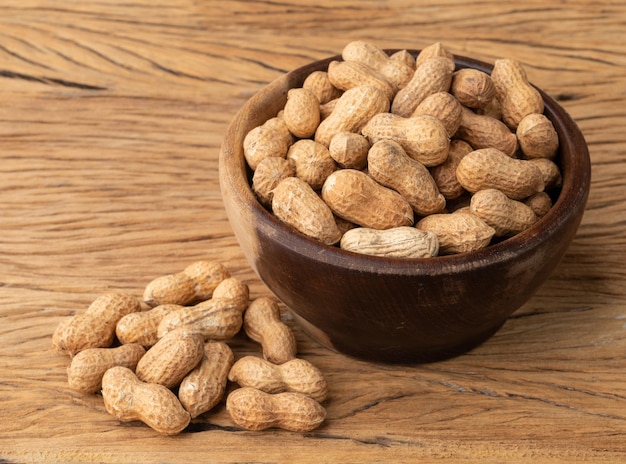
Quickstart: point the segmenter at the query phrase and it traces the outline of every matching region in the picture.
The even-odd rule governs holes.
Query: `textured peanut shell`
[[[418,105],[428,96],[437,92],[448,91],[450,86],[454,69],[454,62],[449,59],[442,57],[434,57],[426,60],[417,67],[411,79],[406,86],[398,91],[392,101],[391,108],[391,112],[403,117],[410,117],[414,112]]]
[[[168,314],[182,307],[181,305],[171,304],[166,304],[157,306],[147,311],[135,312],[126,315],[119,320],[116,326],[116,336],[121,343],[126,344],[136,343],[145,347],[149,347],[155,344],[158,340],[157,332],[158,326],[162,319]]]
[[[481,219],[490,226],[495,229],[495,236],[511,236],[521,232],[536,222],[537,217],[532,209],[524,203],[511,199],[502,192],[496,189],[485,189],[475,193],[472,197],[470,205],[470,211]]]
[[[501,121],[485,115],[478,114],[466,107],[462,107],[461,111],[462,115],[460,124],[455,136],[466,141],[476,149],[487,148],[494,148],[510,156],[514,155],[518,147],[518,143],[516,135]]]
[[[390,55],[390,59],[400,61],[402,62],[410,68],[414,70],[416,66],[416,59],[408,50],[404,49],[396,52]]]
[[[466,192],[462,185],[458,182],[456,175],[456,170],[460,161],[466,154],[470,153],[474,149],[466,142],[459,139],[455,139],[450,141],[448,156],[443,163],[430,169],[431,174],[438,188],[439,192],[443,195],[446,200],[453,200],[458,198]]]
[[[170,332],[161,337],[157,343],[151,347],[139,361],[136,367],[136,375],[142,382],[160,384],[168,388],[173,388],[179,385],[185,375],[198,365],[202,358],[204,338],[201,334],[179,330]]]
[[[362,134],[366,136],[372,144],[384,139],[397,141],[410,157],[426,166],[435,166],[442,163],[448,155],[449,139],[446,129],[442,122],[434,117],[427,115],[423,115],[405,118],[392,113],[381,113],[372,117],[362,130]]]
[[[549,195],[545,192],[538,192],[523,200],[524,204],[530,207],[537,216],[539,218],[544,216],[551,209],[552,205],[552,201]]]
[[[253,388],[245,387],[235,390],[227,396],[226,408],[233,422],[244,429],[253,430],[262,430],[274,427],[296,432],[304,432],[313,430],[322,424],[326,416],[326,410],[316,401],[302,393],[287,392],[275,394],[269,394]]]
[[[247,308],[249,301],[249,286],[238,278],[231,277],[222,281],[216,288],[213,293],[213,299],[218,300],[231,300],[234,304],[235,310],[242,312]]]
[[[123,366],[128,368],[134,370],[139,360],[145,354],[145,350],[140,344],[127,344],[113,348],[92,348],[81,351],[73,358],[70,365],[67,370],[68,376],[68,383],[71,388],[83,393],[95,393],[101,389],[102,378],[105,372],[112,367],[117,366]]]
[[[329,147],[329,154],[339,167],[344,168],[362,170],[367,164],[367,156],[370,146],[368,139],[363,135],[351,132],[338,132],[331,140]]]
[[[290,148],[287,155],[288,159],[293,161],[295,168],[296,176],[306,182],[315,190],[319,190],[328,176],[337,169],[337,165],[331,156],[328,148],[322,144],[310,139],[302,139],[294,143]]]
[[[201,363],[189,373],[181,382],[178,392],[179,399],[184,408],[189,412],[192,418],[211,410],[223,399],[227,384],[229,371],[234,362],[233,352],[225,342],[209,342],[204,345],[204,354]]]
[[[315,140],[325,146],[329,146],[331,140],[337,133],[345,131],[358,133],[369,120],[376,114],[389,111],[389,98],[380,90],[375,87],[364,85],[360,85],[344,92],[334,105],[332,112],[321,122],[315,134]]]
[[[116,324],[124,315],[141,310],[140,301],[133,296],[121,293],[113,293],[99,296],[89,306],[84,313],[78,314],[61,322],[54,331],[52,338],[52,343],[57,352],[68,355],[72,357],[82,350],[89,348],[103,348],[110,347],[115,337]]]
[[[553,161],[547,158],[534,158],[527,161],[539,168],[542,174],[544,185],[546,190],[559,187],[562,185],[562,178],[561,174],[560,169],[557,164]]]
[[[486,148],[475,150],[463,157],[457,168],[457,177],[462,186],[470,192],[474,193],[480,190],[494,188],[502,191],[510,198],[517,200],[525,198],[533,194],[544,190],[544,183],[542,173],[539,168],[528,161],[512,158],[495,148]]]
[[[304,234],[326,244],[331,245],[337,243],[341,237],[341,233],[337,226],[332,212],[329,207],[305,181],[295,177],[290,177],[281,181],[275,189],[272,205],[273,211],[277,218]]]
[[[541,158],[554,159],[559,146],[559,140],[558,135],[552,123],[544,114],[532,113],[523,118],[519,123],[516,132],[522,151],[527,158]]]
[[[458,211],[457,212],[445,214],[436,214],[428,216],[420,220],[415,226],[419,229],[433,232],[438,236],[440,254],[452,254],[470,252],[486,247],[490,242],[496,231],[475,215],[468,212]]]
[[[454,64],[454,55],[440,42],[436,42],[432,44],[423,48],[419,53],[415,61],[415,65],[416,67],[420,66],[427,60],[434,57],[440,57],[447,58],[450,62]]]
[[[170,304],[185,305],[193,301],[195,297],[195,284],[192,278],[182,273],[172,274],[160,276],[154,279],[147,284],[144,290],[143,298],[144,302],[153,307],[160,305]]]
[[[395,227],[412,225],[414,220],[413,211],[409,203],[398,193],[379,184],[364,172],[351,169],[345,169],[337,171],[329,176],[322,189],[322,197],[325,202],[337,216],[341,217],[348,221],[361,226],[377,229],[387,229]]]
[[[412,115],[413,116],[428,115],[434,117],[443,123],[449,137],[452,137],[457,131],[461,123],[462,117],[462,110],[460,102],[454,96],[447,92],[437,92],[426,97],[416,108]]]
[[[325,378],[319,369],[305,359],[295,358],[280,365],[277,365],[256,356],[245,356],[237,361],[232,367],[228,375],[229,380],[238,384],[242,387],[251,387],[268,393],[295,392],[304,394],[319,402],[325,401],[328,393],[328,386]]]
[[[302,87],[308,90],[314,94],[322,105],[341,96],[342,91],[333,86],[328,77],[328,72],[319,70],[318,71],[314,71],[307,76],[304,81]]]
[[[287,177],[292,177],[296,175],[295,164],[293,160],[276,157],[268,157],[261,161],[254,172],[252,179],[252,188],[261,203],[267,207],[270,207],[273,199],[273,191],[280,181]]]
[[[185,429],[191,420],[191,416],[182,406],[175,394],[165,386],[157,384],[149,384],[140,381],[131,370],[125,367],[117,366],[106,371],[102,380],[102,394],[106,411],[122,422],[141,421],[156,431],[166,435],[174,435]]]
[[[362,227],[356,228],[346,232],[342,238],[339,246],[343,249],[362,254],[398,258],[426,258],[437,256],[439,249],[438,237],[433,232],[420,230],[414,227],[405,226],[384,230],[379,230]]]
[[[502,107],[502,117],[504,122],[509,126],[515,129],[523,118],[532,113],[543,113],[544,109],[544,102],[538,90],[529,83],[525,70],[521,64],[517,61],[509,59],[497,59],[494,63],[491,78],[495,86],[498,98]]]
[[[320,103],[317,97],[310,91],[304,88],[293,88],[288,91],[287,100],[284,107],[282,118],[290,131],[295,137],[302,138],[307,138],[313,136],[320,122]]]
[[[293,142],[293,137],[286,124],[282,118],[274,117],[266,121],[263,125],[255,127],[248,132],[244,138],[243,145],[244,156],[251,169],[255,170],[259,163],[265,158],[271,156],[281,157],[285,158],[289,147]]]
[[[446,201],[444,197],[439,191],[437,185],[427,168],[419,162],[408,156],[400,144],[392,140],[382,140],[373,144],[369,151],[368,158],[368,172],[371,177],[380,184],[396,191],[408,202],[416,213],[420,215],[427,215],[442,211],[445,207]]]
[[[471,108],[482,108],[488,105],[496,95],[496,89],[489,75],[482,71],[472,68],[464,68],[457,71],[453,74],[450,90],[450,93],[455,96],[458,101],[465,106]]]
[[[278,303],[274,298],[266,297],[261,297],[252,301],[245,313],[243,325],[246,335],[251,339],[261,344],[264,358],[269,361],[275,364],[281,364],[295,358],[297,350],[297,345],[295,337],[290,327],[281,320],[280,309]]]
[[[194,286],[194,297],[193,301],[198,302],[206,300],[212,297],[214,289],[225,279],[230,277],[230,273],[222,263],[210,260],[201,260],[188,265],[182,272],[192,279]]]
[[[332,61],[328,67],[328,75],[331,82],[335,87],[341,90],[346,91],[359,86],[371,86],[379,89],[391,102],[396,92],[394,86],[377,70],[361,62],[351,61]]]

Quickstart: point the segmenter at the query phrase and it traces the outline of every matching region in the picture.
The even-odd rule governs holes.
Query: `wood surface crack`
[[[65,87],[82,89],[83,90],[107,90],[106,87],[97,86],[58,78],[54,78],[42,76],[37,76],[5,70],[0,70],[0,77],[23,80],[51,85],[59,85]]]

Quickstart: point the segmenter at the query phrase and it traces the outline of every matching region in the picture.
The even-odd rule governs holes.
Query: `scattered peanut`
[[[280,309],[278,303],[274,298],[266,297],[261,297],[252,301],[245,313],[243,326],[245,332],[249,338],[261,344],[264,358],[269,361],[276,364],[281,364],[295,358],[297,349],[296,341],[293,333],[290,327],[281,320]]]
[[[181,308],[181,305],[171,304],[166,304],[157,306],[147,311],[135,312],[125,315],[118,321],[115,331],[118,340],[123,344],[137,343],[145,347],[150,347],[155,344],[158,340],[157,332],[159,323],[169,313]]]

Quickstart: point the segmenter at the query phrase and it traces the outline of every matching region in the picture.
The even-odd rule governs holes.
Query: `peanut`
[[[480,190],[492,188],[500,190],[509,197],[516,200],[525,198],[537,192],[544,190],[544,183],[542,174],[540,169],[528,161],[511,158],[499,150],[492,148],[475,150],[463,157],[457,168],[457,177],[460,184],[468,191],[474,193]]]
[[[351,132],[338,132],[331,140],[329,147],[329,151],[330,155],[340,168],[356,169],[359,170],[365,168],[367,161],[367,155],[370,148],[370,144],[367,138],[363,135]]]
[[[413,224],[414,216],[411,206],[400,194],[379,184],[365,173],[351,169],[343,169],[335,172],[329,176],[322,188],[322,197],[325,202],[336,215],[350,222],[366,227],[377,229],[385,229],[402,226],[409,226]]]
[[[184,408],[189,412],[192,419],[212,409],[223,399],[228,379],[228,374],[234,362],[233,352],[225,342],[209,342],[204,344],[204,354],[201,363],[189,373],[181,382],[178,392],[179,399]]]
[[[317,97],[310,91],[304,88],[293,88],[288,91],[287,100],[284,108],[283,119],[290,132],[296,137],[301,138],[305,138],[313,136],[320,122],[320,103]]]
[[[549,195],[545,192],[538,192],[523,200],[523,203],[530,207],[537,216],[539,218],[543,217],[550,210],[552,206],[552,201]]]
[[[70,387],[83,393],[94,393],[101,389],[102,379],[105,372],[110,368],[116,366],[123,366],[128,368],[134,370],[139,360],[145,354],[145,350],[140,344],[128,344],[113,348],[92,348],[86,349],[78,353],[72,360],[68,370],[68,383]]]
[[[170,332],[161,337],[146,353],[139,361],[136,367],[136,375],[141,381],[149,383],[160,384],[168,388],[173,388],[179,385],[183,378],[201,361],[203,354],[203,338],[201,334],[179,330]]]
[[[426,215],[439,212],[445,208],[446,201],[439,191],[437,186],[429,171],[424,165],[408,156],[400,144],[392,140],[380,140],[372,145],[368,155],[368,172],[371,177],[380,184],[396,191],[408,202],[416,213],[420,215]]]
[[[337,133],[345,131],[352,132],[360,132],[363,127],[371,118],[375,114],[388,111],[390,102],[388,97],[382,91],[375,87],[365,85],[361,85],[345,91],[335,104],[333,111],[323,120],[318,127],[315,134],[315,140],[324,145],[329,146],[331,140]]]
[[[530,207],[521,202],[509,198],[502,192],[496,189],[485,189],[474,193],[471,200],[470,207],[470,211],[490,226],[495,229],[495,236],[511,236],[521,232],[532,225],[537,219],[536,215]]]
[[[147,347],[154,345],[158,340],[157,332],[158,326],[162,319],[169,313],[180,308],[180,305],[170,304],[166,304],[157,306],[147,311],[135,312],[123,316],[118,322],[115,329],[118,340],[123,344],[130,344],[135,343]]]
[[[496,89],[489,75],[484,72],[477,69],[469,68],[464,68],[457,71],[453,74],[450,90],[450,92],[463,105],[470,108],[483,108],[489,104],[496,95]]]
[[[544,109],[544,104],[543,99],[538,90],[529,83],[526,73],[521,63],[510,59],[497,59],[494,63],[491,78],[495,86],[497,95],[502,107],[502,118],[507,125],[515,129],[523,118],[528,115],[534,113],[543,113]]]
[[[273,212],[277,218],[304,234],[326,244],[331,245],[338,242],[341,237],[341,233],[337,226],[332,212],[329,207],[305,181],[295,177],[283,179],[274,190],[274,196],[272,204]]]
[[[93,301],[84,313],[78,314],[61,322],[53,334],[52,343],[57,352],[68,355],[72,357],[82,350],[89,348],[105,348],[111,346],[115,337],[116,324],[124,315],[141,310],[140,302],[133,296],[121,293],[114,293],[100,296]]]
[[[328,148],[324,145],[313,140],[307,139],[301,139],[294,143],[288,151],[287,158],[294,162],[296,176],[308,183],[314,190],[319,190],[328,176],[338,168],[331,156]]]
[[[228,340],[240,331],[242,324],[242,313],[245,308],[239,300],[228,298],[213,298],[193,306],[183,307],[171,312],[162,319],[157,330],[157,335],[160,339],[167,334],[178,329],[198,334],[204,339],[221,340]]]
[[[443,123],[449,137],[451,137],[457,132],[462,120],[462,105],[454,96],[447,92],[437,92],[426,97],[416,108],[412,115],[413,116],[428,115],[434,117]]]
[[[422,49],[419,53],[415,61],[415,66],[418,67],[420,66],[427,60],[434,57],[441,57],[446,58],[454,64],[454,55],[445,47],[440,42],[436,42]]]
[[[454,69],[454,62],[447,58],[441,57],[434,57],[425,60],[418,65],[411,79],[406,86],[398,91],[392,101],[391,108],[391,112],[402,117],[408,117],[412,115],[419,104],[429,95],[439,92],[448,91],[450,86]]]
[[[252,129],[245,137],[243,143],[244,156],[249,166],[254,170],[263,159],[270,156],[285,158],[289,147],[293,142],[293,137],[283,118],[275,117],[270,119],[263,124]]]
[[[453,200],[458,198],[466,192],[462,185],[458,182],[456,175],[456,170],[460,161],[466,154],[470,153],[473,149],[467,142],[458,139],[451,140],[447,159],[441,164],[430,169],[430,172],[436,184],[439,191],[446,200]]]
[[[518,148],[518,143],[516,135],[501,121],[488,116],[478,114],[466,107],[462,107],[462,116],[460,125],[456,134],[457,137],[466,141],[476,149],[487,148],[494,148],[504,153],[509,156],[513,156]]]
[[[213,293],[213,299],[223,299],[232,300],[235,304],[236,308],[243,313],[247,307],[249,302],[249,286],[237,278],[231,277],[230,278],[224,279],[215,289]]]
[[[293,160],[286,159],[278,157],[267,157],[260,162],[254,172],[252,180],[252,188],[261,203],[267,207],[270,207],[273,199],[273,191],[280,181],[287,177],[292,177],[296,175],[295,164]]]
[[[552,160],[545,158],[534,158],[527,161],[539,168],[542,174],[544,185],[546,190],[562,186],[562,178],[559,167]]]
[[[419,229],[434,232],[438,238],[440,252],[444,254],[450,254],[470,252],[486,247],[490,242],[495,233],[495,229],[488,225],[482,220],[473,214],[462,211],[445,214],[433,214],[422,219],[415,225]]]
[[[381,139],[390,139],[398,142],[410,157],[428,167],[440,164],[447,158],[449,147],[449,138],[445,127],[441,121],[431,116],[425,115],[406,118],[390,113],[379,113],[371,118],[362,129],[362,134],[366,136],[372,144]]]
[[[269,361],[275,364],[281,364],[295,358],[297,346],[295,337],[290,327],[281,320],[280,309],[278,303],[274,298],[266,297],[261,297],[252,301],[245,313],[243,325],[245,332],[249,338],[261,344],[264,358]]]
[[[532,113],[526,116],[520,121],[516,131],[520,146],[525,156],[530,159],[535,158],[541,158],[554,159],[559,146],[559,140],[558,135],[552,123],[544,114]]]
[[[390,55],[390,59],[400,61],[409,67],[414,70],[416,66],[416,59],[408,50],[404,49],[405,50],[400,50]]]
[[[141,382],[129,368],[117,366],[106,371],[102,379],[102,394],[106,410],[120,421],[126,422],[140,420],[159,433],[170,435],[177,434],[187,427],[191,419],[190,415],[182,406],[175,394],[165,386],[157,384],[152,384]]]
[[[332,61],[328,67],[328,75],[331,82],[335,87],[341,90],[346,91],[359,86],[371,86],[376,88],[384,94],[388,100],[392,100],[396,92],[395,88],[387,80],[387,79],[376,70],[361,62],[351,61]]]
[[[198,261],[189,265],[180,273],[161,276],[151,281],[145,288],[143,297],[145,302],[151,306],[166,304],[186,305],[195,301],[203,301],[211,298],[212,292],[219,283],[231,275],[223,265],[214,261]]]
[[[317,98],[320,104],[323,105],[339,97],[342,93],[342,91],[333,86],[328,77],[328,72],[319,70],[318,71],[314,71],[305,78],[302,87],[313,93]]]
[[[301,393],[287,392],[275,394],[269,394],[253,388],[243,387],[233,391],[227,396],[226,408],[233,422],[244,429],[253,430],[262,430],[272,427],[276,427],[295,432],[304,432],[313,430],[322,424],[326,416],[326,411],[320,404],[311,398]]]
[[[413,227],[404,226],[383,230],[379,230],[362,227],[353,229],[344,233],[340,243],[342,249],[358,253],[379,256],[398,258],[426,258],[436,256],[439,251],[438,239],[435,233],[428,231],[423,231]]]
[[[234,363],[228,375],[229,380],[237,383],[242,387],[251,387],[269,393],[295,392],[304,394],[321,403],[326,399],[328,392],[327,382],[319,369],[305,359],[295,358],[279,365],[274,364],[268,361],[255,356],[245,356]]]

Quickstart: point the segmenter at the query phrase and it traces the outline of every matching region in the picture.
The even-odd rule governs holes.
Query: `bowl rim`
[[[556,158],[561,158],[564,151],[571,153],[565,164],[560,160],[562,183],[558,196],[548,213],[527,229],[515,235],[476,251],[425,258],[396,258],[362,254],[342,249],[334,245],[326,245],[294,229],[277,218],[260,203],[252,190],[248,177],[248,168],[243,155],[243,137],[252,126],[247,129],[240,121],[256,107],[271,92],[282,92],[284,99],[288,89],[300,85],[305,76],[316,70],[325,70],[331,61],[343,59],[339,54],[306,64],[278,77],[251,97],[235,115],[226,132],[222,144],[220,156],[220,169],[237,175],[221,176],[222,182],[230,182],[239,196],[237,203],[252,212],[258,222],[257,227],[261,228],[270,236],[276,237],[295,252],[308,258],[341,268],[380,274],[417,274],[438,275],[457,272],[461,269],[470,270],[488,266],[493,263],[510,260],[539,246],[545,239],[567,224],[580,206],[585,207],[590,187],[591,169],[588,146],[577,124],[560,104],[540,88],[531,83],[540,93],[544,101],[544,114],[552,121],[559,136],[559,150]],[[493,65],[477,59],[454,54],[456,68],[472,67],[491,74]],[[405,49],[384,49],[389,54]],[[406,50],[415,57],[421,50]],[[277,103],[276,108],[283,108]]]

